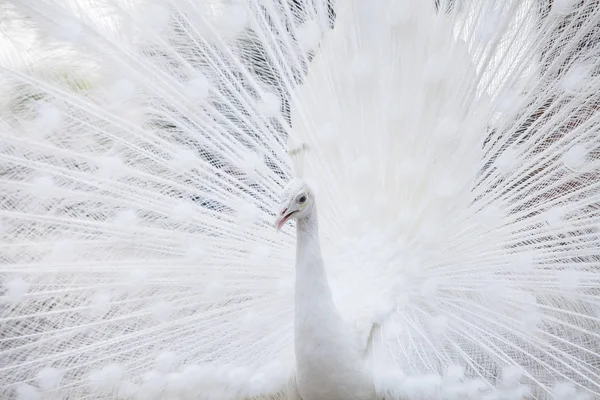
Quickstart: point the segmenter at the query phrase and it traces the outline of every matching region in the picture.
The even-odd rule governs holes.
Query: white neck
[[[333,302],[331,290],[329,286],[320,247],[317,214],[314,205],[310,213],[297,221],[296,272],[295,297],[296,321],[296,335],[301,334],[301,329],[314,329],[325,321],[338,318],[338,312]]]
[[[320,247],[316,209],[313,207],[307,215],[297,221],[296,289],[295,298],[295,326],[294,332],[295,340],[296,374],[298,392],[304,399],[327,400],[366,400],[375,398],[370,370],[365,367],[363,350],[358,348],[355,334],[346,324],[335,306],[328,282]]]

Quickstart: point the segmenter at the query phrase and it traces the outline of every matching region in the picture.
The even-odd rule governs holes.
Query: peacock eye
[[[298,200],[299,203],[304,203],[307,199],[306,195],[302,195]]]

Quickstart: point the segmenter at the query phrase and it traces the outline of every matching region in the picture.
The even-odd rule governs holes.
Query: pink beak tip
[[[279,217],[276,220],[274,226],[278,232],[287,221],[291,215],[292,214],[286,215],[286,213],[288,209],[286,208],[281,212]]]

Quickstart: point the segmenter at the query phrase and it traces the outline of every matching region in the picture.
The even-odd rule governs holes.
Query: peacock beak
[[[289,219],[294,213],[295,211],[288,212],[288,208],[284,208],[279,214],[278,218],[277,216],[274,226],[278,232],[282,227]]]

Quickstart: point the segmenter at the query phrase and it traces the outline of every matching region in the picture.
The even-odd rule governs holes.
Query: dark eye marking
[[[307,199],[306,195],[302,195],[298,200],[299,203],[304,203]]]

